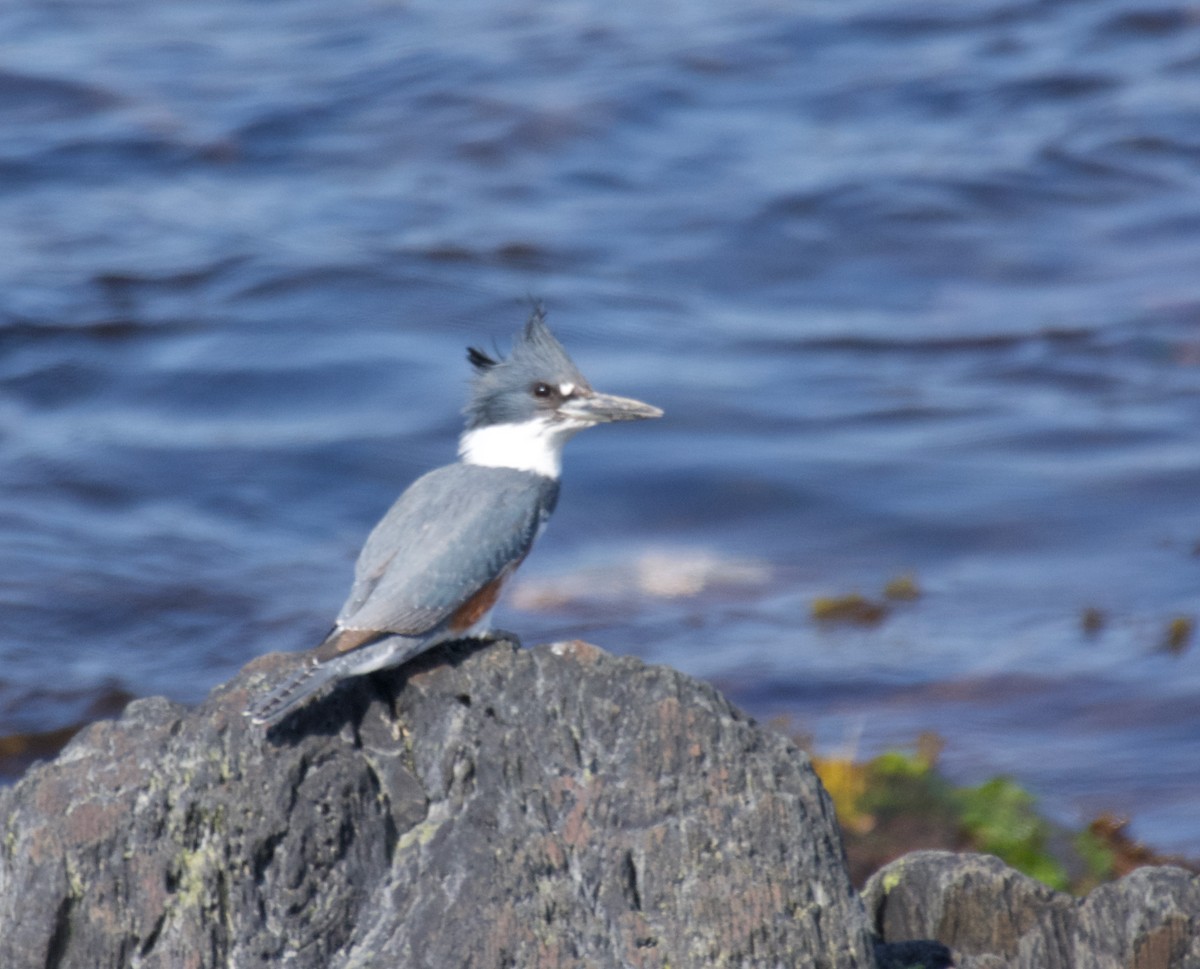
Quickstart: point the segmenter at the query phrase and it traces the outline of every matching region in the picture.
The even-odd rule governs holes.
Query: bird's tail
[[[273,689],[252,701],[243,713],[256,725],[267,727],[273,726],[310,698],[332,680],[345,674],[341,663],[321,663],[311,654],[296,672]]]

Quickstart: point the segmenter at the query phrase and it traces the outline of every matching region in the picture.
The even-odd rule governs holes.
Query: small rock
[[[1098,887],[1082,900],[1053,890],[1013,870],[992,856],[916,851],[879,870],[867,883],[863,896],[878,936],[884,943],[917,938],[937,940],[953,950],[956,965],[968,969],[1005,966],[1020,969],[1078,969],[1085,967],[1155,969],[1191,969],[1200,964],[1200,876],[1174,867],[1141,868],[1115,882]]]

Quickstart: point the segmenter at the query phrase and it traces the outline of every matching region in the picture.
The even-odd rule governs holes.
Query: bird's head
[[[661,417],[662,410],[633,399],[596,392],[546,325],[544,313],[539,306],[516,337],[510,356],[498,359],[474,347],[468,349],[468,358],[476,371],[470,400],[466,408],[467,427],[460,450],[468,462],[510,467],[552,469],[557,478],[558,458],[565,441],[582,429],[604,423]]]

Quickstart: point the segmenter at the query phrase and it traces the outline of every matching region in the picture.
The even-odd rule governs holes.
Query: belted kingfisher
[[[441,642],[484,634],[502,586],[524,559],[557,504],[562,447],[576,432],[601,423],[661,417],[662,410],[635,400],[595,392],[545,324],[544,313],[538,307],[517,336],[510,357],[497,359],[472,346],[467,355],[475,374],[459,449],[460,461],[429,472],[413,483],[372,530],[356,562],[354,584],[327,638],[308,654],[299,672],[252,703],[246,712],[255,724],[272,726],[331,681],[402,664]]]

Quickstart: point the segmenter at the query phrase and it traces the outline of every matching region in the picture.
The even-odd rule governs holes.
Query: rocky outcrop
[[[500,643],[446,646],[402,670],[351,680],[266,735],[240,715],[250,695],[294,666],[296,656],[264,656],[194,710],[157,699],[134,702],[120,719],[94,725],[0,796],[0,964],[4,969],[326,967],[840,967],[1001,969],[1200,969],[1200,879],[1180,868],[1145,868],[1079,899],[1054,892],[985,856],[920,851],[873,875],[861,900],[851,889],[831,805],[802,751],[742,716],[711,688],[673,671],[611,656],[581,642],[526,650]]]
[[[879,937],[887,941],[928,938],[939,940],[953,951],[955,965],[967,969],[1193,969],[1200,966],[1200,877],[1178,867],[1149,867],[1136,870],[1118,881],[1095,888],[1084,900],[1059,893],[1017,872],[991,856],[916,851],[873,874],[863,893]]]
[[[501,641],[484,647],[446,646],[402,670],[351,680],[264,736],[240,715],[250,694],[294,665],[296,656],[265,656],[193,710],[157,698],[133,703],[119,720],[92,725],[50,763],[36,766],[14,787],[0,793],[0,967],[28,967],[378,967],[872,966],[873,956],[864,909],[849,883],[832,808],[804,755],[780,736],[756,727],[709,687],[670,670],[614,657],[580,643],[523,650]]]

